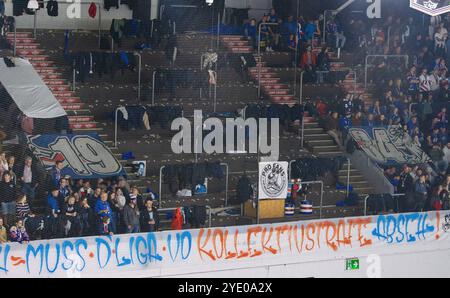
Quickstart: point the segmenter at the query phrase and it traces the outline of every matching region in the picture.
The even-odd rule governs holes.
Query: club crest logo
[[[268,197],[275,198],[279,198],[283,197],[285,190],[286,192],[287,180],[288,180],[286,168],[283,164],[276,162],[272,162],[274,163],[269,163],[265,164],[261,171],[260,178],[261,186],[262,190]]]
[[[410,7],[420,11],[429,15],[434,16],[440,15],[445,13],[450,12],[450,0],[410,0]]]

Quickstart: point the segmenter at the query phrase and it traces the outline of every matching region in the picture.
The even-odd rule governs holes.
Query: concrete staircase
[[[281,79],[278,75],[272,68],[267,66],[267,62],[262,61],[261,57],[255,55],[256,67],[249,68],[251,78],[256,82],[260,81],[261,89],[269,100],[274,103],[285,104],[293,104],[295,100],[289,86],[286,84],[281,83]],[[225,47],[232,53],[253,53],[253,49],[248,40],[246,40],[241,36],[222,36],[221,40]]]

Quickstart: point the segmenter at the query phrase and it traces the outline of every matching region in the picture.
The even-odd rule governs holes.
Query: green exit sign
[[[347,259],[346,262],[346,270],[359,270],[360,266],[360,263],[358,258],[355,258],[351,259]]]

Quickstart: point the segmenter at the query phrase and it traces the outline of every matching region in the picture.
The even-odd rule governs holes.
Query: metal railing
[[[118,113],[120,108],[126,108],[126,106],[118,106],[115,110],[114,128],[114,147],[117,147],[118,139]],[[182,118],[184,114],[184,111],[182,111]]]
[[[208,218],[209,228],[213,227],[212,226],[212,208],[208,205],[205,206],[208,211]],[[157,209],[157,211],[163,213],[169,211],[174,211],[179,208],[177,207],[173,207],[175,208],[167,208]]]
[[[14,35],[13,50],[13,56],[16,57],[17,43],[17,31],[16,26],[17,28],[15,21],[14,22]]]
[[[297,24],[297,30],[295,38],[296,40],[295,57],[294,62],[295,60],[294,73],[294,98],[296,97],[297,93],[297,80],[298,62],[298,57],[299,41],[298,37],[299,33],[301,30],[301,25],[299,24]],[[303,84],[303,77],[301,77],[301,84]],[[297,5],[298,5],[298,1],[297,0]],[[298,6],[297,7],[298,10]],[[298,13],[297,14],[298,16]]]
[[[325,10],[323,15],[324,15],[323,33],[323,43],[326,43],[326,34],[327,18],[327,12],[331,12],[333,13],[336,11],[334,10]]]
[[[391,34],[392,26],[389,26],[387,32],[387,46],[389,50],[390,48],[390,44]]]
[[[138,92],[137,99],[140,100],[141,98],[141,80],[142,62],[142,58],[141,54],[137,52],[133,52],[133,56],[134,55],[138,57]],[[73,69],[72,78],[73,82],[72,83],[72,90],[75,91],[76,85],[76,70],[75,68]],[[111,53],[113,53],[112,50]]]
[[[406,196],[406,194],[392,194],[390,195],[394,198],[396,198],[397,208],[397,212],[399,212],[399,203],[398,198],[404,196]],[[364,198],[364,216],[367,216],[367,205],[368,199],[372,196],[368,195]]]
[[[409,67],[408,66],[409,60],[409,56],[407,55],[367,55],[365,59],[365,88],[367,88],[368,78],[368,67],[369,67],[368,63],[368,59],[372,57],[373,58],[386,58],[384,59],[393,58],[405,58],[405,68]]]
[[[217,72],[218,66],[218,60],[215,64],[215,69],[213,72],[214,75],[216,80],[216,84],[214,86],[213,108],[213,111],[216,112],[217,100],[217,94],[218,74],[218,70]],[[200,70],[203,71],[204,69],[203,65],[205,57],[206,57],[207,53],[205,53],[201,55],[200,60]],[[212,85],[213,84],[209,83],[209,98],[213,97],[212,96]],[[199,91],[200,93],[200,99],[202,99],[203,95],[203,89],[201,86]]]
[[[220,166],[225,167],[226,171],[226,175],[225,180],[226,178],[225,195],[225,206],[227,206],[228,202],[228,193],[229,173],[229,167],[227,163],[220,163]],[[165,167],[164,165],[160,167],[159,176],[159,206],[162,206],[162,194],[163,174],[163,170],[166,166]]]
[[[157,70],[153,71],[152,78],[152,106],[156,105],[155,104],[155,89],[156,77],[157,71],[155,71]]]
[[[319,217],[321,220],[322,218],[323,201],[324,189],[324,185],[323,181],[309,181],[307,182],[302,182],[299,184],[304,185],[311,185],[320,184],[321,188],[320,195]],[[258,200],[257,209],[256,211],[257,215],[256,223],[259,224],[260,222],[260,210],[259,212],[260,206],[260,202],[263,200]]]
[[[350,192],[350,178],[351,166],[351,162],[349,158],[347,157],[347,191],[347,198]],[[292,174],[292,164],[296,162],[298,160],[291,160],[289,163],[288,174],[289,180],[291,180]]]

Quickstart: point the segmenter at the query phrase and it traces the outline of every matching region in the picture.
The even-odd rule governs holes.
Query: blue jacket
[[[112,214],[112,211],[110,206],[108,202],[103,202],[102,200],[98,199],[96,202],[95,207],[94,209],[96,214],[102,217],[105,216],[111,218]]]
[[[347,130],[351,128],[352,128],[353,124],[352,126],[352,120],[349,118],[345,117],[341,117],[339,121],[339,125],[342,131],[343,130]]]
[[[60,209],[59,205],[58,198],[53,197],[51,193],[50,193],[47,198],[47,204],[50,210],[50,211],[54,211],[55,213],[59,213]]]

